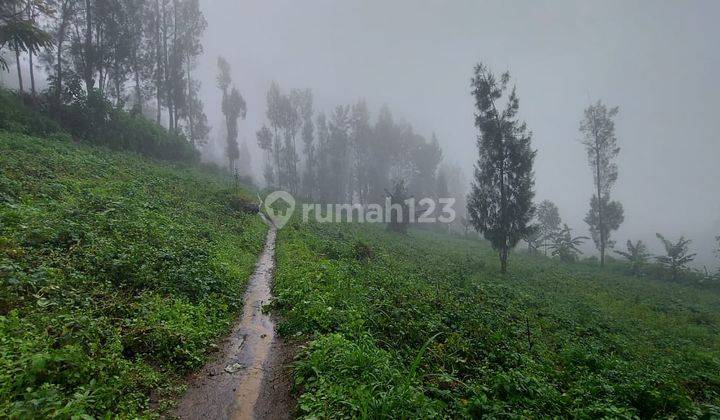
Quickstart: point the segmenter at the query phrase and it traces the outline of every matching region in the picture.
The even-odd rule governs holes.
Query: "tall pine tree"
[[[536,152],[531,149],[531,135],[528,131],[525,123],[518,120],[519,101],[514,86],[508,95],[509,73],[504,73],[499,80],[481,63],[475,66],[471,87],[476,106],[475,125],[479,132],[477,143],[479,156],[475,169],[471,191],[468,197],[468,211],[473,225],[492,245],[499,253],[502,273],[507,271],[509,250],[515,246],[522,238],[532,233],[536,228],[530,224],[535,212],[533,201],[534,174],[533,165]],[[506,95],[506,104],[501,112],[496,103]]]

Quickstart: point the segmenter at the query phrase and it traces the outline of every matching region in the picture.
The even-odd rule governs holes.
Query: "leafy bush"
[[[718,241],[717,247],[715,251],[715,253],[718,259],[720,259],[720,236],[717,236],[716,239],[717,243]],[[717,274],[719,279],[720,277],[720,267],[718,267],[718,272]]]
[[[97,92],[93,92],[89,95],[81,94],[70,96],[65,103],[58,105],[52,96],[30,97],[0,89],[0,130],[56,139],[66,139],[69,135],[81,141],[114,149],[132,151],[151,157],[166,160],[190,162],[197,162],[199,157],[198,153],[182,134],[169,132],[154,122],[139,114],[114,107],[109,101]]]
[[[579,248],[588,238],[583,236],[573,237],[570,229],[566,223],[563,228],[555,235],[553,243],[549,247],[551,251],[551,255],[558,258],[564,262],[572,262],[577,261],[579,255],[582,253]]]
[[[668,272],[672,280],[678,280],[680,274],[687,271],[687,265],[692,262],[697,254],[689,254],[689,245],[692,241],[681,236],[676,243],[674,243],[668,240],[662,235],[658,233],[656,235],[662,242],[666,252],[666,255],[656,257],[657,262]]]
[[[417,379],[397,368],[389,353],[377,347],[369,336],[352,342],[339,334],[330,334],[321,337],[311,343],[305,354],[297,364],[298,384],[307,390],[299,399],[299,408],[301,413],[309,415],[321,414],[326,417],[385,418],[430,418],[437,414],[437,404],[433,404],[422,392],[422,388],[417,386]]]
[[[57,122],[46,115],[35,111],[25,103],[21,94],[17,94],[0,88],[0,130],[44,137],[50,137],[63,134],[63,130]]]
[[[618,254],[626,258],[631,266],[631,273],[638,276],[647,263],[650,256],[646,246],[642,241],[638,240],[635,245],[631,240],[628,240],[626,246],[628,251],[614,251]]]
[[[354,252],[357,260],[362,261],[367,261],[371,260],[375,257],[374,253],[372,249],[369,245],[362,241],[357,241],[353,246]]]
[[[252,198],[247,195],[235,193],[232,193],[228,200],[231,208],[236,211],[253,214],[257,214],[260,210],[257,200],[253,200]]]

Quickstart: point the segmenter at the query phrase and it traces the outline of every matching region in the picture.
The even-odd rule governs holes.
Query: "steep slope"
[[[513,255],[510,275],[499,275],[496,254],[480,241],[422,232],[399,236],[370,225],[308,225],[297,223],[285,227],[278,237],[275,305],[284,318],[279,331],[285,336],[309,342],[293,373],[302,392],[299,399],[300,415],[318,418],[356,416],[417,418],[426,417],[613,417],[720,416],[720,294],[716,289],[691,287],[645,278],[635,278],[583,264],[567,265],[544,258]]]
[[[260,253],[266,229],[259,217],[232,210],[233,199],[245,193],[230,187],[231,182],[219,173],[142,159],[137,155],[0,132],[0,418],[117,414],[126,417],[150,415],[176,389],[185,373],[201,366],[216,341],[223,336],[240,309],[244,286]]]

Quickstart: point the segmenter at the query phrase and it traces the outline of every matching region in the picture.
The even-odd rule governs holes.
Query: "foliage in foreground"
[[[626,418],[720,416],[720,292],[646,278],[640,279],[582,264],[562,264],[546,258],[516,256],[511,274],[501,276],[492,250],[482,242],[414,231],[402,238],[365,225],[314,225],[290,224],[280,232],[277,255],[278,264],[274,288],[277,298],[275,305],[284,317],[280,333],[310,341],[298,360],[294,375],[300,387],[299,407],[301,416],[327,418],[363,416],[404,418],[441,417],[535,417]]]
[[[152,163],[131,155],[0,132],[0,418],[27,418],[119,415],[124,418],[150,414],[150,396],[154,391],[162,402],[185,372],[199,367],[215,341],[224,334],[241,304],[242,290],[262,245],[265,227],[257,217],[234,211],[227,204],[235,193],[225,189],[227,181],[199,170]]]

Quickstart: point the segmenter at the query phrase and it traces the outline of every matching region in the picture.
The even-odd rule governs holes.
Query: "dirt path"
[[[222,345],[219,354],[199,372],[191,376],[188,390],[173,414],[182,419],[219,419],[292,418],[293,401],[290,396],[291,383],[287,368],[291,358],[288,350],[280,339],[275,336],[275,322],[271,316],[262,312],[262,308],[272,297],[270,289],[275,263],[274,258],[276,229],[271,227],[267,235],[265,246],[245,293],[242,316]]]

